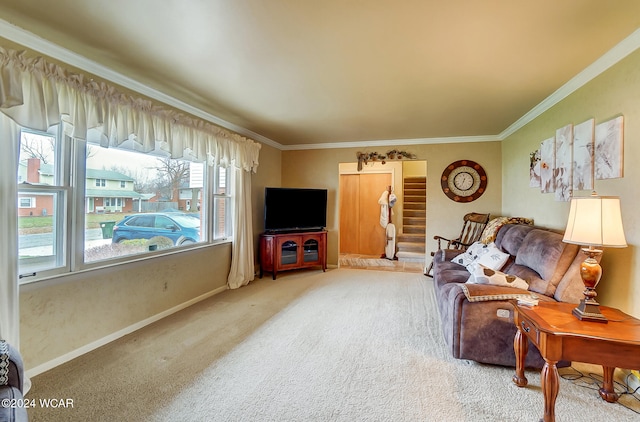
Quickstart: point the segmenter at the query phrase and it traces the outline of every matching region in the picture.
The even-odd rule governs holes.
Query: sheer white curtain
[[[0,113],[0,139],[6,141],[2,143],[2,154],[0,154],[0,243],[2,247],[0,251],[0,338],[5,340],[19,349],[19,293],[17,277],[18,236],[17,229],[17,172],[19,148],[19,128],[12,120]],[[8,140],[15,140],[13,143]]]
[[[234,177],[235,183],[234,220],[233,240],[232,249],[232,261],[227,283],[229,288],[233,289],[241,287],[247,284],[254,279],[255,270],[254,265],[253,242],[252,213],[251,188],[251,174],[236,167]]]
[[[18,327],[17,246],[17,200],[18,130],[16,125],[38,130],[44,130],[64,120],[71,129],[70,136],[86,140],[88,129],[98,129],[102,134],[101,147],[118,146],[134,137],[138,150],[153,151],[157,143],[174,158],[180,158],[187,154],[211,165],[232,163],[238,168],[240,191],[235,193],[239,201],[250,200],[250,173],[257,170],[260,144],[254,141],[207,122],[164,107],[159,104],[121,92],[116,87],[67,70],[40,57],[33,57],[24,52],[0,47],[0,111],[2,115],[0,134],[0,176],[1,196],[0,235],[3,241],[0,253],[1,276],[0,283],[0,335],[13,343],[18,343]],[[248,252],[239,250],[232,256],[233,286],[245,284],[253,278],[253,246],[246,241],[251,230],[251,212],[246,203],[237,203],[235,249],[246,248]],[[252,272],[246,271],[250,264]]]

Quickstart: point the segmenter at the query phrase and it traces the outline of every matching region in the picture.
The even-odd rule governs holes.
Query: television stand
[[[275,233],[265,233],[260,235],[259,253],[260,263],[260,279],[265,271],[270,272],[275,281],[278,272],[283,271],[317,266],[321,266],[322,270],[326,271],[327,265],[326,260],[327,232],[323,230],[322,231]]]

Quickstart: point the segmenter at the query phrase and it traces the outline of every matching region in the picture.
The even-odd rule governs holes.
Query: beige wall
[[[623,249],[606,249],[602,258],[603,276],[597,290],[601,303],[619,308],[640,318],[640,253],[637,247],[640,237],[638,222],[640,171],[634,160],[640,156],[640,71],[640,50],[637,51],[608,70],[502,142],[503,170],[503,190],[502,207],[505,214],[534,217],[536,224],[561,229],[565,228],[569,207],[569,202],[555,202],[553,194],[541,194],[537,188],[528,188],[529,153],[537,149],[541,141],[554,135],[556,129],[568,124],[577,124],[594,117],[596,125],[619,115],[624,115],[624,178],[595,182],[595,189],[601,195],[620,195],[624,225],[628,247]],[[576,195],[585,196],[591,192],[580,191]]]
[[[259,158],[259,166],[257,172],[252,175],[252,192],[253,220],[253,225],[256,249],[256,253],[259,235],[264,231],[264,195],[265,187],[279,187],[282,185],[281,172],[281,157],[282,153],[279,149],[263,144],[262,145]]]
[[[456,237],[460,232],[463,216],[469,212],[489,212],[493,214],[501,214],[502,182],[501,171],[501,142],[488,142],[418,145],[368,148],[366,152],[384,152],[390,149],[399,149],[416,154],[418,160],[425,160],[427,164],[427,243],[428,251],[435,250],[436,245],[433,236],[437,234]],[[327,188],[329,192],[327,223],[328,235],[328,264],[337,266],[339,249],[338,231],[339,232],[338,209],[339,163],[356,162],[356,152],[365,152],[362,148],[282,151],[282,185]],[[440,188],[440,178],[444,169],[451,163],[461,159],[469,159],[477,162],[483,166],[489,178],[486,192],[478,199],[471,203],[455,203],[446,197]]]
[[[94,342],[98,342],[154,316],[216,290],[225,288],[230,265],[231,244],[222,244],[155,258],[142,259],[138,262],[85,272],[22,286],[20,292],[20,318],[21,351],[28,370],[71,353]]]
[[[217,290],[225,288],[231,260],[231,244],[222,244],[161,257],[144,259],[134,263],[60,277],[42,282],[21,286],[20,297],[21,333],[21,348],[27,369],[32,369],[83,349],[95,342],[99,343],[119,332]],[[253,219],[256,250],[259,233],[263,230],[263,203],[265,186],[279,186],[281,181],[281,151],[263,144],[260,153],[260,166],[252,178]]]

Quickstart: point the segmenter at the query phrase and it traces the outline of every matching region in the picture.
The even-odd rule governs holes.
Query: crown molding
[[[380,146],[392,146],[415,145],[434,144],[453,143],[476,142],[498,141],[497,136],[493,135],[475,136],[451,137],[431,138],[398,139],[388,140],[362,141],[343,142],[333,143],[305,144],[289,145],[282,145],[282,150],[302,150],[325,149],[352,148],[362,148]]]
[[[587,83],[627,56],[640,47],[640,29],[635,31],[512,124],[498,135],[405,139],[309,144],[283,145],[264,136],[215,116],[112,70],[104,66],[5,21],[0,18],[0,36],[31,49],[103,78],[117,84],[176,108],[219,126],[280,150],[298,150],[352,148],[359,148],[375,146],[388,146],[497,141],[502,141]]]
[[[229,122],[139,82],[112,70],[107,67],[40,37],[30,32],[20,28],[0,18],[0,36],[38,52],[46,55],[122,86],[171,106],[219,126],[265,144],[281,149],[283,145],[252,131]]]
[[[497,136],[499,140],[503,140],[517,131],[568,96],[611,67],[640,47],[640,29],[638,29],[631,34],[574,77],[520,118]]]

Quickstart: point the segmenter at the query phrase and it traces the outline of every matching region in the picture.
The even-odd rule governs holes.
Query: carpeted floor
[[[336,269],[325,272],[310,270],[282,273],[275,281],[266,277],[238,290],[227,291],[34,378],[28,399],[73,399],[73,408],[44,409],[41,405],[29,410],[30,421],[461,421],[537,421],[544,413],[539,373],[528,371],[529,387],[520,389],[510,381],[514,370],[452,359],[443,344],[431,279],[420,274],[362,270]],[[594,387],[585,388],[563,377],[556,407],[557,421],[638,421],[640,415],[620,404],[609,404],[600,399]],[[564,376],[576,373],[571,367],[560,371]]]

